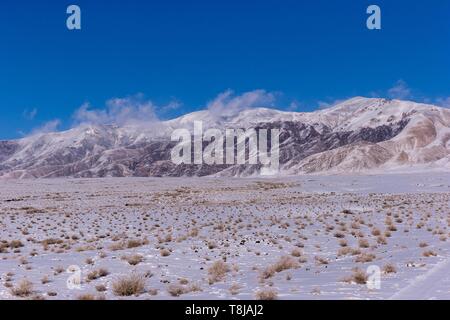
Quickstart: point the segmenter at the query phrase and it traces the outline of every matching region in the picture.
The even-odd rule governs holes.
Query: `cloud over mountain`
[[[247,103],[257,105],[262,102],[272,101],[272,97],[263,91],[238,98],[225,95],[212,104],[214,109],[228,106],[237,113],[218,119],[210,109],[193,113],[168,121],[158,121],[154,114],[154,106],[148,103],[131,103],[127,100],[110,101],[106,110],[81,109],[79,119],[82,124],[67,131],[57,132],[46,132],[55,127],[50,125],[40,133],[22,139],[0,142],[0,176],[12,178],[55,177],[192,176],[222,175],[229,176],[240,176],[257,175],[261,173],[261,165],[174,165],[169,156],[174,145],[170,138],[172,131],[179,128],[187,127],[195,121],[202,121],[205,127],[212,127],[222,130],[234,128],[280,129],[280,174],[291,175],[316,173],[379,172],[419,170],[450,170],[450,109],[407,101],[356,97],[326,109],[308,113],[288,112],[265,108],[243,108]],[[142,112],[148,115],[149,121],[137,118]]]
[[[273,107],[276,100],[276,94],[262,90],[256,90],[244,93],[236,96],[232,90],[228,90],[218,95],[214,100],[208,102],[207,109],[215,116],[219,117],[226,116],[224,117],[236,115],[245,110],[261,107]]]
[[[145,100],[139,95],[123,98],[115,98],[107,101],[104,109],[93,109],[89,103],[84,104],[74,113],[73,118],[76,124],[84,123],[85,124],[103,124],[126,125],[132,123],[137,123],[157,121],[158,119],[155,112],[157,107],[151,101]]]

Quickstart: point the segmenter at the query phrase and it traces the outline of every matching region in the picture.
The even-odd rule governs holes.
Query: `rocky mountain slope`
[[[67,131],[34,135],[15,141],[0,141],[0,178],[95,177],[154,176],[247,176],[261,174],[261,165],[174,165],[170,159],[171,150],[176,144],[170,141],[170,136],[174,129],[184,128],[192,129],[194,121],[202,121],[204,128],[233,128],[280,129],[280,174],[334,173],[357,172],[365,173],[398,170],[423,170],[427,169],[450,170],[450,110],[428,105],[406,101],[362,98],[357,97],[339,104],[332,108],[309,113],[284,112],[265,108],[245,110],[236,115],[223,117],[207,110],[193,113],[168,121],[118,127],[113,125],[82,125]]]

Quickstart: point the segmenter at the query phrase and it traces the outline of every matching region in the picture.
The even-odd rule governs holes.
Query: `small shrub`
[[[144,292],[145,288],[145,279],[143,276],[136,274],[132,274],[132,275],[121,278],[114,282],[112,286],[113,292],[116,296],[127,296],[138,295]]]
[[[329,264],[329,261],[325,258],[318,256],[315,257],[316,264],[321,265],[325,265]]]
[[[121,242],[116,242],[118,243],[114,243],[109,246],[109,248],[111,251],[115,251],[124,250],[125,248],[125,244]]]
[[[389,225],[388,228],[389,231],[393,232],[397,231],[397,229],[395,225]]]
[[[353,273],[350,278],[350,281],[357,283],[355,284],[360,284],[362,285],[367,283],[368,278],[367,274],[363,271],[359,269],[355,269],[353,272]]]
[[[387,274],[391,273],[395,273],[397,272],[396,267],[392,264],[388,264],[383,267],[383,272]]]
[[[107,269],[101,268],[102,269],[91,271],[87,276],[87,278],[90,280],[95,280],[100,278],[103,277],[107,276],[109,273]]]
[[[208,245],[207,245],[210,250],[212,250],[216,248],[217,248],[217,244],[213,241],[208,242]]]
[[[17,286],[12,288],[11,291],[11,292],[14,296],[21,297],[25,297],[30,296],[33,292],[33,285],[30,281],[26,280],[22,280]]]
[[[372,235],[375,236],[379,236],[381,235],[381,231],[379,229],[375,228],[373,228],[371,232]]]
[[[377,237],[377,243],[381,245],[385,245],[387,244],[387,240],[383,235],[382,237],[381,235]]]
[[[226,275],[230,270],[229,266],[224,262],[220,260],[214,263],[209,267],[208,272],[210,283],[213,283],[221,281],[225,278]]]
[[[277,291],[273,289],[265,289],[258,291],[256,294],[256,299],[259,300],[276,300],[278,295]]]
[[[283,256],[273,265],[272,265],[265,269],[261,275],[262,279],[267,279],[271,278],[275,273],[283,272],[282,271],[291,269],[296,268],[298,267],[298,263],[291,257],[287,256]]]
[[[297,249],[293,249],[295,250],[292,250],[291,255],[294,257],[300,257],[302,254],[301,250]]]
[[[346,238],[345,237],[344,233],[340,232],[336,232],[334,235],[334,237],[342,239],[342,238]]]
[[[344,239],[342,239],[339,241],[339,245],[344,248],[348,246],[348,242]]]
[[[360,239],[358,243],[360,248],[369,248],[369,246],[370,246],[368,241],[365,239]]]
[[[430,250],[423,252],[423,256],[426,257],[434,257],[438,255],[434,252],[435,251]]]
[[[41,282],[42,284],[46,284],[50,282],[49,278],[47,277],[49,276],[44,276],[41,280]]]
[[[149,295],[156,296],[158,294],[158,290],[156,289],[149,289],[148,291]]]
[[[162,257],[166,257],[170,255],[170,251],[167,249],[162,249],[160,250],[160,254]]]
[[[241,289],[241,286],[235,283],[236,284],[231,285],[231,287],[229,289],[231,295],[236,295],[238,294],[240,289]]]
[[[95,287],[98,292],[105,292],[107,289],[105,285],[101,284],[99,285],[98,285]]]
[[[25,246],[23,244],[20,240],[13,240],[9,243],[9,247],[12,249],[17,249]]]
[[[181,285],[175,284],[173,284],[168,286],[167,290],[170,295],[174,297],[178,297],[182,295],[183,294],[187,293],[187,291],[185,287]]]
[[[95,300],[95,296],[91,294],[83,294],[77,297],[78,300],[86,301],[91,300]]]
[[[127,244],[127,248],[132,249],[130,248],[135,248],[148,244],[148,240],[141,240],[131,239],[133,240],[128,240]]]
[[[129,262],[127,263],[133,266],[137,265],[143,261],[144,260],[143,256],[138,254],[133,254],[135,255],[124,256],[123,255],[122,260]]]
[[[355,262],[359,262],[364,263],[371,262],[377,257],[373,254],[361,253],[355,260]]]

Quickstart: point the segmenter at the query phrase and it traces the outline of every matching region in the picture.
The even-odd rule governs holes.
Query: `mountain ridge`
[[[155,121],[147,123],[131,123],[123,126],[84,124],[66,131],[35,134],[18,140],[0,141],[0,177],[7,178],[97,177],[154,176],[249,176],[261,174],[261,165],[225,166],[190,165],[175,166],[170,160],[170,151],[176,143],[169,140],[174,129],[186,128],[191,131],[194,121],[202,121],[204,128],[239,128],[280,129],[280,174],[299,174],[355,172],[368,173],[372,171],[404,169],[415,167],[422,167],[449,169],[450,141],[450,110],[434,106],[407,101],[357,97],[339,103],[333,107],[312,112],[289,112],[266,108],[254,108],[223,116],[210,110],[197,111],[168,121]]]

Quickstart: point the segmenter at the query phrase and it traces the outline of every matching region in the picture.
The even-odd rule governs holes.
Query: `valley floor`
[[[422,173],[361,176],[306,176],[274,179],[178,178],[169,179],[143,178],[32,180],[0,180],[0,299],[335,299],[450,299],[450,173]],[[368,288],[374,273],[380,269],[380,288]]]

